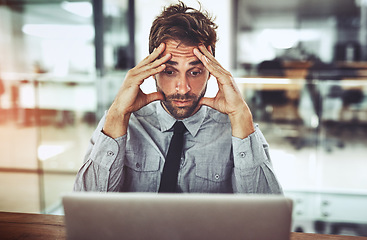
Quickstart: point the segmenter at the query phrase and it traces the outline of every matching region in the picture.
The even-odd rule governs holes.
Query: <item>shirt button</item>
[[[136,168],[140,168],[142,166],[138,163],[136,163]]]
[[[217,174],[214,176],[217,181],[220,177],[220,176],[221,175]]]
[[[112,151],[108,151],[107,154],[109,156],[114,156],[114,153]]]
[[[246,155],[246,153],[245,152],[241,152],[240,155],[240,157],[244,158]]]

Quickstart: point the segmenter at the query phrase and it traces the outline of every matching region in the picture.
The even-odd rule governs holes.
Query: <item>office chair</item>
[[[359,128],[363,126],[360,121],[358,114],[362,112],[367,110],[362,106],[365,97],[363,91],[359,89],[350,89],[345,91],[342,98],[343,102],[343,116],[345,113],[346,109],[347,109],[352,112],[352,116],[350,121],[343,124],[341,131],[344,132],[355,133],[364,132],[366,131],[358,131]]]

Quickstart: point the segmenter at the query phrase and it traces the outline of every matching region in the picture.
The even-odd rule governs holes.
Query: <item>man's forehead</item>
[[[166,42],[166,46],[165,50],[163,54],[171,53],[172,57],[190,57],[197,58],[195,54],[193,53],[193,49],[197,47],[198,46],[188,46],[184,44],[177,41],[175,41],[171,40]]]

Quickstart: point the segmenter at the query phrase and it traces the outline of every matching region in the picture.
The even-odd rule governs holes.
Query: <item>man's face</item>
[[[166,62],[166,69],[162,72],[154,76],[157,87],[157,91],[162,93],[165,97],[165,99],[162,103],[165,110],[177,119],[184,119],[194,114],[200,107],[198,104],[199,100],[204,96],[206,90],[207,82],[209,78],[209,72],[198,58],[194,55],[193,50],[197,46],[187,46],[175,41],[171,40],[166,43],[166,48],[162,56],[168,53],[172,56],[170,60]]]

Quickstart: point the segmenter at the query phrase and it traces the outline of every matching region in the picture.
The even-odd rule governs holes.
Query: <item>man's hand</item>
[[[248,106],[245,101],[244,101],[231,73],[224,69],[214,57],[211,52],[211,48],[207,49],[204,45],[199,45],[198,49],[194,49],[194,53],[202,62],[208,70],[217,80],[219,90],[214,98],[209,98],[205,97],[201,99],[200,104],[208,106],[228,115],[231,121],[232,131],[233,136],[243,139],[255,131],[253,126],[252,115]]]
[[[105,124],[103,128],[104,133],[113,138],[117,138],[126,134],[129,120],[131,113],[138,110],[151,102],[158,100],[164,100],[162,94],[158,92],[147,94],[143,93],[139,86],[144,82],[144,80],[164,70],[166,66],[164,63],[170,59],[172,55],[168,54],[158,58],[165,50],[165,44],[163,43],[151,53],[135,67],[129,70],[122,85],[119,90],[115,99],[108,111]]]

